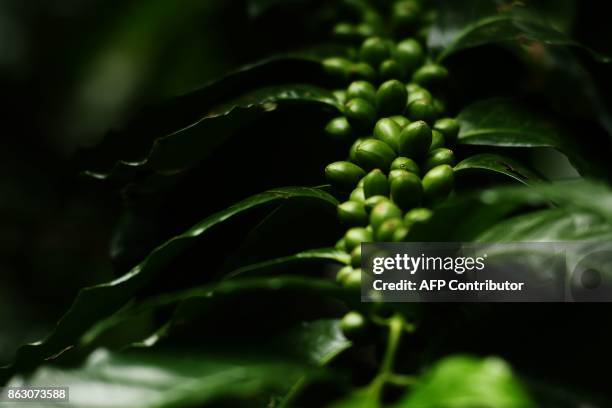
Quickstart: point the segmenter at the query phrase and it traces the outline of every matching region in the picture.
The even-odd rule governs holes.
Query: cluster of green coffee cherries
[[[430,92],[446,79],[448,72],[442,65],[424,62],[424,52],[419,42],[411,38],[403,40],[396,44],[390,40],[375,37],[366,39],[358,50],[356,60],[333,58],[323,64],[329,72],[350,83],[346,89],[334,92],[344,107],[343,116],[332,119],[326,126],[326,132],[335,138],[352,142],[348,159],[329,164],[325,170],[327,181],[337,189],[346,193],[349,199],[338,206],[338,215],[342,223],[349,228],[336,247],[351,254],[351,264],[338,271],[337,280],[347,287],[359,287],[361,282],[361,242],[400,242],[407,239],[411,226],[428,220],[432,213],[431,208],[449,195],[454,187],[454,152],[447,147],[454,145],[460,127],[455,119],[443,117],[444,104]],[[356,317],[347,315],[348,320]]]

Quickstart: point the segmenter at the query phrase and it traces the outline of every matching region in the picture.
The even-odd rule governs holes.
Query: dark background
[[[2,89],[2,146],[0,147],[0,364],[9,362],[18,343],[38,339],[48,331],[70,304],[78,288],[111,279],[115,272],[108,255],[111,232],[122,207],[119,193],[78,175],[83,165],[79,160],[80,148],[93,145],[111,128],[119,128],[131,116],[147,105],[187,92],[218,76],[227,70],[270,54],[307,47],[325,37],[329,31],[327,6],[312,7],[312,1],[287,1],[64,0],[64,1],[0,0],[0,89]],[[567,360],[560,363],[576,368],[572,383],[588,382],[579,373],[600,357],[608,331],[593,325],[603,325],[607,316],[602,307],[564,305],[551,308],[549,315],[563,314],[563,319],[540,320],[542,313],[526,324],[527,307],[500,309],[500,320],[491,323],[486,339],[478,345],[480,352],[497,352],[501,343],[524,338],[528,352],[506,357],[526,360],[542,355],[543,350],[550,350],[540,362],[544,367],[553,364],[556,348],[568,350]],[[612,30],[604,2],[577,2],[574,37],[603,53],[612,54]],[[609,68],[582,57],[610,102],[611,78]],[[538,332],[517,333],[514,339],[496,338],[495,333],[508,333],[494,328],[496,325],[512,324],[513,319],[523,321],[523,327],[539,327]],[[478,350],[470,337],[453,339],[451,343],[457,348]],[[490,73],[495,80],[507,74],[498,66]],[[562,338],[558,338],[561,321],[569,322]],[[463,332],[479,331],[481,321]],[[486,68],[487,58],[473,59]],[[481,343],[490,344],[490,350],[482,350]],[[529,349],[530,342],[538,345]]]

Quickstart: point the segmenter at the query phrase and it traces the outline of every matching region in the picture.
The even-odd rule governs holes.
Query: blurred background
[[[94,145],[111,129],[117,128],[144,107],[190,91],[231,69],[270,55],[307,47],[327,37],[330,17],[326,2],[303,0],[182,0],[52,0],[44,1],[0,0],[0,82],[5,106],[2,110],[2,144],[0,148],[0,365],[9,362],[18,344],[38,339],[47,332],[70,304],[79,288],[111,279],[114,273],[108,256],[110,235],[121,208],[119,193],[102,187],[80,176],[81,165],[78,161],[80,149]],[[574,37],[602,53],[612,55],[612,33],[604,2],[576,2],[572,32]],[[585,61],[597,79],[610,106],[612,79],[600,65]]]

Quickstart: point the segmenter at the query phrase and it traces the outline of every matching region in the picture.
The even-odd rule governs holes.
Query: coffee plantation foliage
[[[494,408],[608,406],[597,385],[590,388],[564,359],[572,350],[555,349],[588,332],[588,317],[560,305],[394,304],[360,303],[360,243],[372,241],[509,241],[610,240],[612,233],[612,191],[608,185],[611,120],[583,61],[606,66],[607,58],[571,39],[563,8],[556,9],[555,2],[388,0],[349,0],[312,4],[312,17],[322,19],[317,29],[329,32],[324,43],[276,55],[229,73],[218,80],[146,111],[82,156],[84,175],[102,187],[116,190],[126,205],[110,247],[117,274],[115,281],[82,289],[53,332],[38,343],[21,346],[12,365],[1,370],[2,380],[12,386],[70,385],[71,402],[78,407],[297,406],[443,408]],[[261,8],[291,7],[293,3],[253,1]],[[602,355],[579,349],[586,356]]]

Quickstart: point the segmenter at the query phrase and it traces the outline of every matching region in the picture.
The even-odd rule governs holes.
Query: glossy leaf
[[[494,154],[480,154],[466,158],[454,167],[454,171],[457,173],[467,172],[471,170],[478,170],[489,171],[502,174],[522,183],[528,185],[542,180],[539,176],[515,160],[510,158]]]
[[[496,357],[489,357],[480,359],[466,356],[452,356],[444,359],[435,364],[422,378],[412,390],[408,391],[407,396],[394,406],[408,408],[527,408],[535,406],[521,384],[516,378],[506,362]]]
[[[516,101],[504,99],[494,99],[474,103],[463,110],[458,116],[460,127],[458,138],[460,144],[471,145],[481,145],[501,147],[548,147],[556,149],[567,155],[579,171],[587,171],[592,168],[589,162],[582,157],[579,147],[553,123],[522,106]]]
[[[312,85],[294,84],[260,89],[212,109],[199,120],[183,128],[156,139],[143,159],[135,160],[119,160],[109,172],[90,171],[85,174],[98,179],[121,176],[126,177],[123,173],[129,174],[141,170],[147,170],[167,174],[172,174],[190,168],[214,152],[216,148],[226,141],[240,129],[266,114],[290,105],[315,105],[331,111],[338,111],[341,107],[329,91]]]
[[[258,401],[264,404],[273,396],[283,394],[302,375],[310,370],[305,366],[277,360],[274,356],[252,355],[227,355],[222,352],[213,354],[203,354],[195,352],[164,352],[150,349],[145,352],[112,353],[100,348],[91,355],[82,367],[71,369],[44,367],[38,369],[30,378],[15,378],[9,385],[37,387],[62,385],[70,388],[70,404],[84,408],[91,407],[172,407],[219,403],[224,399],[235,402],[252,403]],[[61,403],[42,403],[45,407],[66,405]]]
[[[439,51],[437,58],[440,61],[457,52],[467,49],[488,44],[509,42],[519,45],[528,41],[541,43],[550,46],[578,47],[587,51],[598,61],[607,63],[612,60],[608,57],[600,54],[574,40],[566,34],[568,21],[572,19],[573,7],[565,0],[560,8],[558,2],[552,4],[530,4],[526,6],[521,4],[510,4],[503,6],[497,6],[494,1],[482,0],[470,0],[466,3],[439,2],[437,9],[439,14],[429,33],[428,40],[429,47]],[[558,12],[554,15],[549,11],[552,7]]]
[[[271,190],[249,198],[203,220],[184,233],[171,239],[154,250],[147,258],[125,275],[111,282],[82,289],[68,312],[63,316],[55,330],[43,341],[23,346],[18,351],[14,365],[0,370],[0,383],[3,383],[12,372],[33,367],[44,359],[51,359],[55,354],[60,353],[68,347],[72,347],[79,336],[94,323],[118,310],[146,284],[155,279],[176,257],[213,228],[241,214],[254,208],[290,200],[313,200],[325,203],[332,208],[337,205],[337,201],[329,194],[317,189],[300,187],[290,187],[281,189]]]

